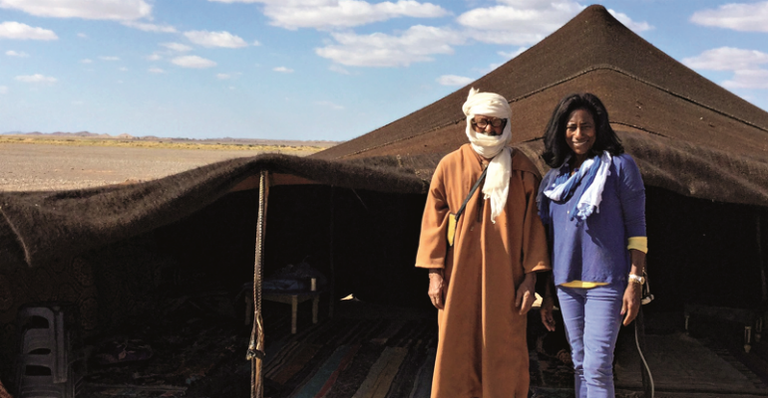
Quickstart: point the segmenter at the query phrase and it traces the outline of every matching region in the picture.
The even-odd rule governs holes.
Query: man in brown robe
[[[536,201],[540,176],[534,164],[522,153],[506,146],[512,136],[508,121],[511,114],[507,100],[497,94],[476,92],[473,88],[463,109],[467,117],[467,133],[470,143],[445,156],[437,166],[431,184],[424,212],[416,266],[429,269],[430,281],[429,295],[438,311],[439,340],[431,394],[433,398],[458,397],[462,398],[479,397],[502,398],[527,397],[529,385],[528,354],[526,339],[527,313],[533,303],[536,272],[550,270],[545,232],[537,212]],[[449,213],[455,214],[486,167],[488,172],[481,186],[469,200],[456,225],[453,246],[448,245],[447,237]]]

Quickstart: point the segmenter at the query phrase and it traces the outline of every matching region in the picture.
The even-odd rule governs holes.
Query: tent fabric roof
[[[411,173],[360,165],[350,162],[336,162],[285,155],[270,154],[247,158],[240,158],[219,162],[160,179],[137,184],[119,185],[88,189],[55,192],[0,192],[0,254],[0,267],[24,264],[35,266],[57,257],[64,257],[125,239],[180,220],[200,210],[232,191],[238,189],[264,169],[276,174],[290,175],[332,186],[391,192],[421,192],[425,190],[424,181]]]
[[[466,125],[461,108],[470,87],[497,92],[509,99],[512,111],[513,143],[536,161],[542,174],[549,168],[537,158],[542,148],[541,137],[554,107],[563,96],[575,92],[592,92],[602,99],[609,112],[612,125],[622,138],[628,152],[638,160],[646,184],[671,190],[683,195],[725,202],[768,206],[768,113],[747,102],[701,76],[668,56],[622,25],[601,6],[594,4],[535,46],[473,83],[407,116],[370,133],[315,154],[314,158],[339,160],[396,157],[402,163],[412,164],[422,179],[432,174],[435,155],[443,156],[466,142],[464,131]]]

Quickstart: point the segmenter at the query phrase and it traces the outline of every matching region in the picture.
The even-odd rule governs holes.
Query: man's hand
[[[431,269],[429,272],[429,277],[430,281],[428,293],[433,305],[438,309],[442,310],[444,307],[444,287],[443,269]]]
[[[540,309],[540,313],[542,322],[546,329],[551,332],[555,331],[554,307],[554,299],[550,294],[546,294],[543,299],[541,308]]]
[[[525,315],[530,310],[535,300],[536,272],[525,274],[525,278],[517,290],[515,305],[515,308],[519,309],[519,315]]]

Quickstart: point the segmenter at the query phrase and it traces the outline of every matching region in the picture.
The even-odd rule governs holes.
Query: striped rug
[[[279,303],[265,303],[264,315],[266,356],[263,364],[264,398],[426,398],[430,395],[438,335],[435,311],[394,308],[358,302],[338,302],[333,319],[327,316],[327,307],[320,311],[324,315],[317,324],[312,324],[310,307],[299,305],[298,334],[291,334],[290,306]],[[212,320],[189,322],[160,330],[164,333],[136,335],[151,344],[156,354],[151,361],[89,369],[89,375],[78,392],[78,398],[107,398],[131,396],[137,398],[166,397],[230,398],[249,397],[250,363],[244,359],[250,328],[240,323],[236,327]],[[530,349],[531,391],[534,397],[566,398],[572,395],[572,370],[560,362]]]
[[[265,386],[265,396],[276,398],[349,398],[423,397],[429,395],[434,364],[437,333],[437,326],[434,319],[361,319],[336,317],[310,326],[304,326],[296,336],[287,336],[271,343],[267,334],[267,355],[264,366]]]
[[[437,324],[435,310],[415,311],[389,308],[354,302],[341,304],[337,315],[313,325],[307,314],[302,320],[300,309],[298,334],[290,336],[288,321],[283,318],[266,319],[266,357],[264,365],[265,387],[265,398],[429,398],[437,344]],[[555,398],[572,396],[573,374],[571,368],[551,356],[541,355],[532,347],[530,352],[531,392],[534,396]],[[270,325],[276,336],[270,339]],[[529,335],[529,340],[534,341],[535,337]]]

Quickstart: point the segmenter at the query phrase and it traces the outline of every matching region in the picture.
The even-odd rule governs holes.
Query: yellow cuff
[[[640,251],[647,254],[648,250],[647,245],[647,237],[641,236],[637,236],[635,237],[630,237],[628,240],[628,249],[632,249]]]

